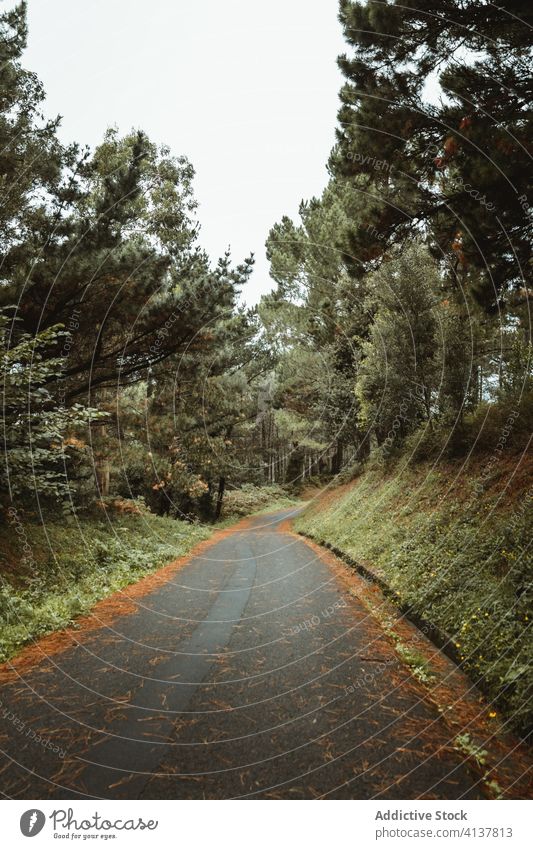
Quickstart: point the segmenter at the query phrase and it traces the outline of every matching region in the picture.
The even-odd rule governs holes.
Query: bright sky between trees
[[[195,193],[200,204],[201,242],[215,259],[230,245],[235,262],[254,250],[257,265],[243,298],[251,304],[272,287],[263,246],[270,227],[285,214],[296,215],[300,200],[320,193],[327,181],[326,162],[332,146],[341,78],[335,59],[345,48],[337,15],[337,0],[272,0],[267,5],[253,0],[150,0],[29,0],[29,44],[24,63],[38,74],[47,92],[46,115],[63,115],[61,138],[97,145],[107,127],[116,124],[122,133],[141,126],[154,141],[168,144],[175,154],[186,154],[196,168]]]

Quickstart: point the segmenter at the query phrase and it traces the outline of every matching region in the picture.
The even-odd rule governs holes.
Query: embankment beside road
[[[492,463],[489,456],[471,462],[410,465],[402,461],[387,469],[376,467],[362,470],[352,482],[317,497],[294,522],[295,529],[330,547],[371,571],[389,587],[398,603],[415,617],[432,624],[439,632],[449,636],[454,654],[470,677],[506,715],[513,727],[524,735],[533,727],[533,704],[531,698],[533,679],[533,614],[533,459],[518,454]]]

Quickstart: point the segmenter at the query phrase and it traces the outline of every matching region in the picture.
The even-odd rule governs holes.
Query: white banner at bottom
[[[533,802],[525,801],[428,802],[376,801],[218,801],[158,800],[126,801],[32,801],[4,800],[2,804],[2,844],[6,847],[32,846],[37,847],[82,845],[128,847],[215,847],[222,849],[270,849],[274,846],[283,849],[323,849],[334,846],[350,849],[406,847],[412,849],[495,846],[505,849],[532,849]]]

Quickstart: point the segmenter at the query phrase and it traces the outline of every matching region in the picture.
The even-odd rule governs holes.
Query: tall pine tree
[[[531,272],[530,144],[532,124],[531,99],[531,5],[525,0],[515,0],[495,5],[482,0],[446,1],[436,6],[423,1],[362,3],[340,0],[340,18],[352,55],[341,55],[339,62],[347,81],[341,93],[337,150],[333,152],[330,165],[336,175],[350,180],[355,188],[383,201],[383,205],[353,227],[349,238],[353,253],[363,258],[379,255],[387,244],[401,241],[415,229],[430,231],[435,253],[449,255],[454,268],[487,309],[495,308],[511,290],[528,286]]]

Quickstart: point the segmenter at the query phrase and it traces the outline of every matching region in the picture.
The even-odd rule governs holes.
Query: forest
[[[316,495],[317,503],[299,523],[302,531],[388,569],[391,583],[407,602],[453,634],[470,674],[479,674],[521,731],[531,724],[530,616],[533,597],[530,522],[533,512],[530,455],[533,414],[531,239],[531,51],[526,0],[496,6],[477,0],[463,4],[444,0],[429,19],[423,3],[369,4],[341,0],[339,15],[346,45],[335,142],[327,166],[326,190],[301,201],[297,220],[284,215],[265,236],[273,290],[254,306],[242,306],[241,294],[254,269],[254,256],[211,258],[203,248],[194,185],[194,163],[137,129],[123,135],[111,127],[96,148],[60,142],[57,121],[43,119],[44,86],[22,61],[28,33],[25,1],[0,16],[0,210],[3,448],[0,544],[2,575],[0,613],[6,625],[0,644],[5,660],[30,638],[69,623],[97,599],[126,584],[238,517]],[[447,526],[457,557],[469,554],[427,600],[425,579],[453,554],[443,554],[442,535]],[[414,518],[393,518],[406,493],[389,489],[399,467],[408,471]],[[492,616],[498,607],[499,637],[476,628],[474,619]],[[373,528],[353,529],[365,503],[373,503]],[[354,498],[359,486],[364,494],[346,515],[344,498]],[[452,512],[445,517],[433,510],[445,497]],[[339,499],[321,507],[320,492],[330,498],[339,486]],[[478,661],[480,640],[495,646]],[[471,622],[476,638],[470,645],[463,626]],[[453,611],[438,606],[449,597],[458,599]],[[382,549],[374,551],[381,522]],[[513,656],[502,661],[502,643]]]

